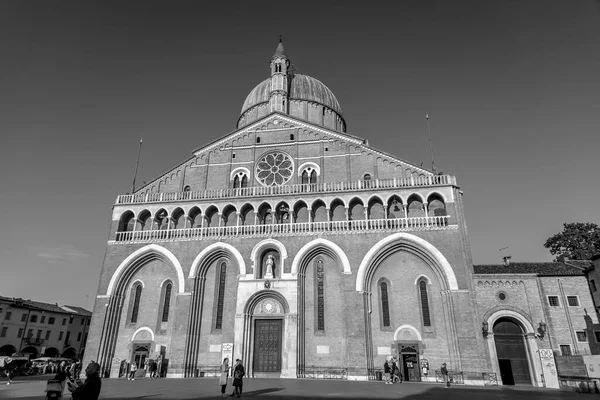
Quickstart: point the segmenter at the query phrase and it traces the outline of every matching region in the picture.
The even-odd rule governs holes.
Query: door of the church
[[[255,324],[253,370],[255,376],[269,374],[280,374],[281,370],[282,342],[282,332],[283,320],[279,319],[256,319]]]
[[[401,366],[400,364],[401,371],[403,375],[403,379],[407,381],[417,382],[421,381],[419,361],[419,357],[418,354],[419,350],[418,344],[403,345],[401,343],[399,346],[399,351]]]

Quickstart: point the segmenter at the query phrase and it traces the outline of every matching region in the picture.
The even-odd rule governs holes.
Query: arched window
[[[317,299],[316,303],[317,313],[317,331],[325,331],[324,314],[324,271],[323,260],[319,259],[316,263],[316,291]]]
[[[363,179],[363,181],[371,181],[371,175],[367,173],[368,174],[364,174]]]
[[[237,174],[234,178],[233,182],[233,186],[234,190],[235,188],[239,188],[240,186],[240,182],[239,177]]]
[[[138,283],[135,288],[134,291],[134,299],[130,322],[135,323],[137,322],[138,317],[140,300],[142,291],[142,285]]]
[[[217,301],[217,305],[215,323],[215,329],[222,329],[223,316],[224,300],[225,293],[226,273],[227,266],[225,262],[220,263],[220,269],[218,285]]]
[[[260,137],[256,137],[256,143],[260,143]]]
[[[247,173],[243,172],[239,172],[237,173],[236,173],[233,179],[233,183],[232,186],[234,189],[237,188],[243,188],[247,187],[248,183]]]
[[[187,184],[184,188],[184,192],[189,192],[191,189],[192,188],[188,185]]]
[[[313,169],[310,175],[310,184],[316,184],[317,182],[317,174],[315,170]]]
[[[419,292],[421,304],[421,308],[423,319],[423,325],[427,327],[431,326],[430,312],[429,307],[428,301],[427,284],[424,279],[419,282]]]
[[[306,170],[302,172],[302,184],[308,184],[309,182],[309,176],[307,171]]]
[[[162,317],[161,321],[164,322],[168,322],[170,303],[172,287],[172,283],[168,283],[165,288],[165,293],[163,302]]]
[[[246,188],[248,185],[248,179],[246,174],[244,174],[241,181],[241,186],[242,188]]]
[[[294,134],[290,134],[290,140],[294,140]]]
[[[384,281],[380,283],[381,312],[382,310],[382,323],[383,327],[390,327],[391,325],[390,319],[389,304],[389,300],[388,287],[387,283]]]

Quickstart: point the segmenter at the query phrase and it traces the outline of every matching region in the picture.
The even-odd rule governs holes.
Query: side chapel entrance
[[[402,374],[405,381],[417,382],[421,382],[419,358],[419,347],[418,343],[414,343],[406,344],[398,343],[397,351],[396,355],[399,361]]]
[[[531,385],[531,380],[528,360],[527,359],[527,352],[524,341],[524,333],[520,326],[511,319],[507,318],[500,318],[494,325],[493,330],[501,377],[504,385],[526,384]]]
[[[278,378],[281,374],[282,360],[282,343],[283,319],[255,319],[254,339],[253,366],[254,376],[267,377],[273,376]]]

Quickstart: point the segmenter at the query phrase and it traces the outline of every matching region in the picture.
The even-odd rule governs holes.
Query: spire
[[[279,42],[276,50],[273,56],[274,57],[287,57],[285,53],[284,48],[282,42],[282,35],[280,35],[279,38]]]

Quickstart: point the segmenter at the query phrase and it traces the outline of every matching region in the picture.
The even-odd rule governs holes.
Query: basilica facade
[[[434,371],[445,361],[452,371],[461,371],[466,380],[482,379],[484,373],[497,374],[499,380],[542,385],[544,369],[538,351],[591,350],[585,316],[597,322],[591,298],[580,290],[588,285],[582,271],[567,265],[527,264],[472,266],[461,192],[454,176],[440,175],[370,146],[365,140],[348,133],[340,104],[329,88],[315,78],[295,72],[280,42],[270,61],[268,77],[251,90],[243,104],[235,131],[194,151],[191,157],[131,194],[118,196],[112,211],[112,223],[85,356],[100,363],[106,376],[117,377],[126,362],[143,365],[145,358],[163,357],[167,377],[192,377],[221,363],[223,344],[233,344],[233,357],[242,359],[249,377],[302,378],[326,373],[337,374],[346,379],[374,379],[386,359],[398,356],[405,379],[414,381],[435,379]],[[587,331],[588,341],[579,340],[578,331]]]

